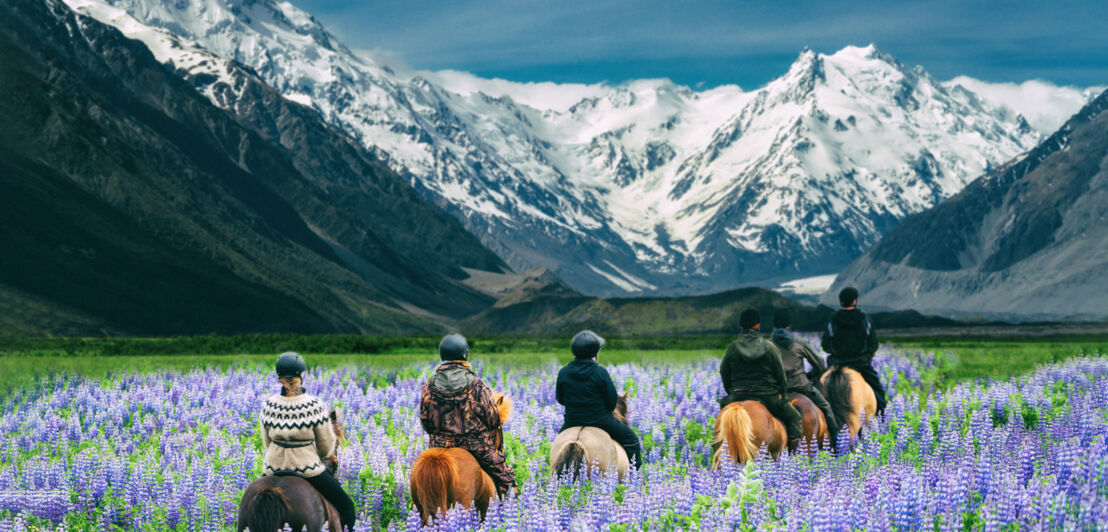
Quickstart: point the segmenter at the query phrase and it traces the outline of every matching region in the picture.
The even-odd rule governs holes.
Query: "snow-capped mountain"
[[[642,80],[611,87],[592,87],[573,105],[545,106],[452,83],[443,75],[413,71],[349,50],[313,18],[284,1],[261,0],[65,0],[72,6],[143,40],[159,59],[179,70],[216,104],[233,109],[236,100],[231,60],[245,65],[289,99],[310,106],[411,180],[412,185],[457,216],[466,227],[517,270],[545,265],[581,292],[602,295],[706,292],[836,271],[856,257],[904,217],[932,206],[981,174],[1035,145],[1042,136],[1015,112],[989,103],[959,83],[939,83],[919,67],[909,68],[874,46],[846,48],[829,56],[804,50],[786,74],[754,92],[728,86],[698,92],[663,80]]]

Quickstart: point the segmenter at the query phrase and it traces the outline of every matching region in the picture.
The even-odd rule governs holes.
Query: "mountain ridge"
[[[1018,114],[988,104],[963,87],[936,81],[920,68],[909,68],[876,47],[849,47],[829,56],[805,50],[786,74],[754,92],[724,87],[698,93],[663,81],[633,82],[590,96],[563,110],[533,108],[503,96],[449,91],[436,75],[399,71],[348,49],[313,18],[285,1],[189,0],[170,5],[141,0],[68,0],[72,6],[91,12],[108,4],[124,9],[143,24],[169,29],[217,56],[244,63],[287,98],[311,106],[408,179],[419,192],[447,210],[516,271],[547,266],[577,291],[602,295],[702,293],[827,273],[847,264],[903,218],[953,194],[973,178],[1035,145],[1040,137]]]
[[[179,334],[249,332],[438,332],[445,328],[438,316],[461,317],[490,306],[494,299],[462,284],[466,266],[503,270],[504,264],[452,219],[411,191],[410,187],[310,111],[281,98],[271,89],[247,77],[228,78],[244,90],[236,101],[246,106],[237,116],[219,108],[154,57],[146,45],[127,38],[115,28],[74,12],[58,0],[21,4],[0,12],[0,50],[5,66],[0,78],[6,97],[0,104],[9,125],[0,132],[0,240],[6,249],[20,249],[0,263],[0,322],[26,334]],[[323,146],[309,162],[300,156],[306,144]],[[337,189],[351,203],[344,207],[331,196]],[[408,246],[416,233],[423,248]]]
[[[835,289],[851,283],[860,289],[869,305],[891,308],[910,308],[956,316],[976,315],[1014,319],[1104,319],[1108,314],[1103,302],[1108,296],[1108,237],[1104,206],[1108,203],[1108,93],[1103,92],[1027,155],[1013,160],[970,184],[966,189],[936,207],[908,219],[838,276],[824,300],[829,301]]]

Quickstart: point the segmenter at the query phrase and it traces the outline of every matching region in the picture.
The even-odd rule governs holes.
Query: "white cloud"
[[[1013,83],[991,83],[964,76],[959,76],[943,84],[948,86],[959,85],[975,93],[992,105],[1006,107],[1022,115],[1033,128],[1045,135],[1049,135],[1056,131],[1066,120],[1076,113],[1087,103],[1105,89],[1105,87],[1080,88],[1068,86],[1057,86],[1049,82],[1040,80],[1030,80],[1019,84]]]
[[[420,72],[423,76],[431,79],[447,90],[464,95],[480,92],[495,97],[507,96],[519,103],[536,109],[563,112],[583,99],[593,97],[602,97],[611,91],[611,87],[604,84],[591,84],[540,82],[515,82],[497,78],[487,79],[465,72],[453,70],[443,70],[432,72]]]

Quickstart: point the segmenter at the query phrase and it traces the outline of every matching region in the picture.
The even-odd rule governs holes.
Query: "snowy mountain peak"
[[[596,294],[704,292],[834,271],[858,255],[905,216],[930,207],[988,169],[1033,146],[1040,137],[1016,113],[986,103],[966,87],[945,87],[920,68],[910,69],[876,46],[848,47],[828,55],[804,49],[785,74],[753,92],[729,85],[698,92],[665,80],[638,80],[614,86],[506,82],[453,72],[431,73],[386,67],[372,57],[352,53],[315,20],[286,2],[213,0],[67,0],[73,5],[110,4],[124,9],[142,23],[190,40],[218,58],[240,61],[289,98],[311,106],[410,180],[414,187],[448,209],[514,268],[548,267],[581,292]],[[233,108],[233,98],[224,97],[220,105]]]

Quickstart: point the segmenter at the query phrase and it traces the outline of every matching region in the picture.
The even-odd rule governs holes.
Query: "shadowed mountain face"
[[[1100,95],[1028,155],[978,179],[959,194],[928,211],[908,219],[838,277],[826,301],[843,285],[857,285],[869,306],[916,309],[920,311],[950,315],[979,315],[1018,318],[1068,318],[1101,319],[1108,315],[1108,192],[1108,92]]]
[[[308,332],[432,332],[441,328],[430,316],[461,317],[488,307],[495,300],[460,283],[468,269],[501,272],[504,264],[449,216],[415,195],[410,186],[337,131],[322,123],[314,112],[282,99],[258,80],[244,73],[237,81],[242,89],[234,115],[218,108],[154,58],[143,44],[126,38],[113,28],[74,13],[63,3],[17,2],[0,11],[0,111],[6,122],[0,133],[0,306],[0,322],[9,332],[86,334],[100,332],[143,334],[273,331]]]

